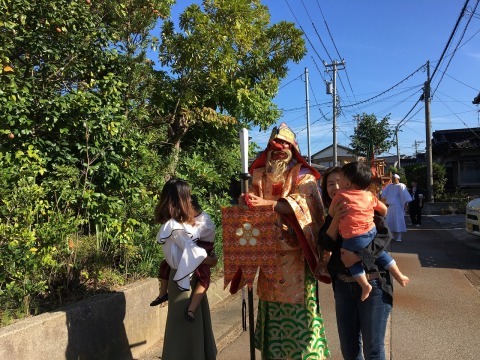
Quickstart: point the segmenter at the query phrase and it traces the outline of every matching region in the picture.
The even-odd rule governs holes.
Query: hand
[[[341,202],[343,201],[339,202],[332,208],[331,206],[329,209],[329,213],[332,217],[333,218],[339,219],[343,217],[348,214],[349,207],[345,201]]]
[[[361,260],[359,256],[353,252],[343,248],[340,250],[341,254],[341,259],[344,264],[346,267],[350,267]]]
[[[254,207],[259,206],[265,206],[267,205],[274,206],[276,202],[275,200],[267,200],[253,194],[249,193],[249,201]]]

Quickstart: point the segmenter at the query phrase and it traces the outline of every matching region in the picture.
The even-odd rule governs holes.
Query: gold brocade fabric
[[[277,216],[270,206],[263,207],[259,207],[254,210],[239,206],[223,207],[222,210],[223,246],[224,262],[224,286],[227,287],[232,280],[236,272],[241,269],[244,280],[249,286],[253,286],[254,279],[258,268],[260,267],[266,281],[272,284],[275,280],[277,264],[275,254],[276,242],[273,236],[276,227],[275,223]]]
[[[275,281],[273,285],[266,274],[260,269],[257,289],[260,300],[275,302],[304,304],[305,268],[306,259],[312,273],[315,273],[318,262],[317,236],[320,228],[324,221],[323,207],[315,177],[310,174],[300,175],[301,164],[297,164],[289,170],[280,189],[280,194],[278,184],[274,184],[265,168],[259,168],[254,170],[250,192],[265,199],[277,200],[282,199],[288,202],[294,211],[294,217],[306,240],[302,247],[293,229],[282,222],[280,215],[277,215],[277,225],[274,229],[276,269]]]

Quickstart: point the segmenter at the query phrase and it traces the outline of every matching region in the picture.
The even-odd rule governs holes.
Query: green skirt
[[[167,317],[162,355],[162,360],[215,360],[217,353],[213,331],[209,306],[206,293],[195,313],[195,323],[190,323],[185,318],[185,313],[190,302],[190,296],[191,292],[179,290],[176,282],[172,280],[177,270],[171,269],[168,286],[168,292],[169,296]],[[194,289],[197,283],[195,275],[191,282],[192,289]]]
[[[327,343],[322,316],[317,304],[317,282],[310,271],[306,268],[305,281],[305,304],[291,304],[265,301],[259,300],[257,321],[255,333],[255,347],[261,351],[263,360],[283,359],[296,360],[319,360],[328,358],[330,354]]]

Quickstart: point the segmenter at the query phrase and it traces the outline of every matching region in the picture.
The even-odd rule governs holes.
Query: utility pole
[[[305,68],[305,82],[306,102],[306,110],[307,130],[307,146],[308,164],[311,165],[311,161],[310,142],[310,127],[309,106],[309,95],[308,86],[309,88],[308,70],[309,69]]]
[[[415,140],[414,142],[415,150],[415,154],[416,158],[418,154],[418,145],[422,143],[424,143],[424,141],[419,141]]]
[[[333,74],[332,78],[333,84],[333,90],[332,94],[333,100],[332,102],[333,106],[333,161],[333,166],[337,166],[337,149],[336,128],[336,124],[337,102],[336,79],[337,70],[341,70],[345,69],[345,61],[337,62],[336,60],[331,64],[323,63],[326,68],[333,67]]]
[[[400,158],[399,145],[398,135],[399,125],[401,124],[398,124],[395,129],[396,142],[397,160],[397,166],[400,170],[401,166],[401,162]]]
[[[395,130],[396,143],[397,157],[397,165],[400,170],[401,166],[401,161],[399,149],[399,142],[398,135],[399,129],[402,124],[406,119],[410,112],[396,125]]]
[[[431,130],[430,107],[430,79],[430,64],[428,60],[426,64],[427,70],[427,80],[424,84],[424,90],[425,112],[426,140],[426,153],[427,175],[427,201],[432,203],[434,202],[433,185],[433,168],[432,151]]]

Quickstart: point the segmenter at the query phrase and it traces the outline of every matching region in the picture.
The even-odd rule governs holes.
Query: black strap
[[[247,327],[246,312],[246,303],[245,299],[242,299],[242,323],[243,331],[247,331]]]

